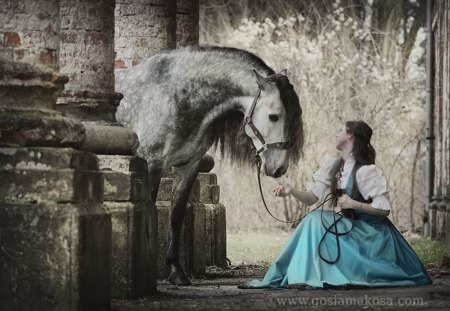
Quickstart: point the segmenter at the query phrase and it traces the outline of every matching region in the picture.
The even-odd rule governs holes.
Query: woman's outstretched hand
[[[275,193],[275,196],[284,197],[288,196],[291,192],[292,188],[288,185],[290,184],[280,184],[276,186],[275,186],[272,191]]]

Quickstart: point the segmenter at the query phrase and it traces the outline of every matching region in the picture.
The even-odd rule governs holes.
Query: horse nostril
[[[285,173],[285,171],[283,167],[279,167],[275,172],[273,176],[276,178],[280,177],[281,176]]]

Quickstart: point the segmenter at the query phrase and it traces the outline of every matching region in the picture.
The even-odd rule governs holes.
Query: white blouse
[[[372,207],[384,210],[390,210],[391,206],[388,194],[389,191],[386,179],[381,169],[374,164],[360,167],[356,173],[356,179],[359,192],[361,193],[365,200],[372,199],[371,207]],[[313,175],[313,182],[307,183],[307,189],[312,192],[322,202],[326,196],[330,191],[331,185],[331,176],[330,172],[339,158],[334,157],[326,160],[322,163],[317,171]],[[345,161],[341,177],[341,188],[345,189],[355,163],[354,158],[350,157]]]

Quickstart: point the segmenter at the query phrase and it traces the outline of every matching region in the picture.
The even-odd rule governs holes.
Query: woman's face
[[[349,143],[350,138],[353,136],[352,134],[347,132],[346,126],[344,125],[341,129],[341,130],[336,136],[336,149],[341,150],[343,150],[344,146],[348,145]]]

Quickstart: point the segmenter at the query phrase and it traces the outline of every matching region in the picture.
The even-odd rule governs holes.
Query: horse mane
[[[296,92],[286,76],[280,75],[276,75],[274,71],[264,63],[262,59],[251,53],[246,51],[233,48],[228,48],[205,46],[195,47],[200,51],[210,51],[222,54],[226,57],[234,58],[240,61],[245,61],[260,71],[265,72],[268,76],[276,77],[276,84],[280,92],[280,96],[286,112],[286,119],[284,131],[290,142],[289,155],[290,153],[290,164],[296,165],[302,155],[302,150],[304,139],[303,133],[302,112]],[[213,145],[216,150],[219,146],[222,157],[226,154],[230,157],[231,161],[241,166],[247,166],[255,163],[254,159],[255,153],[252,147],[252,140],[245,134],[243,122],[244,116],[241,112],[234,110],[230,110],[215,120],[210,127],[210,133],[213,138]]]

